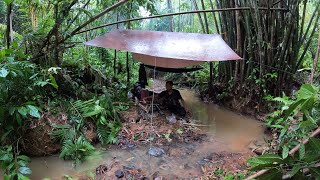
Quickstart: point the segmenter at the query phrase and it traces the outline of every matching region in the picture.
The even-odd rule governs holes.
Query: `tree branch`
[[[94,21],[102,16],[107,13],[116,8],[129,1],[130,0],[122,0],[117,3],[109,7],[100,13],[91,18],[87,21],[71,32],[70,35],[66,36],[62,41],[59,42],[62,43],[74,35],[78,33],[77,32],[86,26],[90,23]]]

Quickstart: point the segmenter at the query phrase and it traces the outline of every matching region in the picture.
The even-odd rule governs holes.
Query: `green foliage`
[[[38,104],[40,104],[44,96],[48,97],[54,93],[54,88],[58,86],[52,83],[54,80],[53,76],[50,78],[49,75],[41,71],[33,64],[28,61],[28,57],[21,51],[17,42],[13,42],[12,49],[4,49],[0,50],[0,128],[2,128],[5,133],[11,129],[15,130],[19,127],[23,126],[26,120],[40,118],[41,109]],[[44,79],[52,79],[46,84],[44,84]],[[10,130],[10,132],[15,132],[11,130]]]
[[[79,164],[85,157],[89,156],[94,152],[95,148],[82,136],[81,136],[76,139],[72,140],[73,139],[68,139],[64,141],[63,145],[62,150],[59,157],[64,159],[68,159],[75,160],[76,164]]]
[[[254,157],[248,160],[248,162],[251,166],[251,170],[254,171],[265,169],[270,170],[265,174],[259,177],[259,179],[281,179],[284,177],[296,179],[307,178],[304,174],[304,169],[309,169],[308,179],[312,178],[316,179],[320,178],[319,169],[318,165],[320,161],[320,140],[315,138],[311,138],[308,144],[300,146],[299,154],[296,154],[292,157],[287,154],[287,152],[283,152],[287,156],[281,157],[280,155],[270,154],[265,154],[258,157]]]
[[[85,126],[88,121],[93,121],[97,129],[97,136],[99,140],[102,144],[113,144],[118,141],[117,136],[118,132],[121,127],[116,110],[113,106],[111,99],[106,91],[104,87],[104,94],[89,100],[85,101],[78,100],[70,103],[71,104],[69,112],[69,124],[65,125],[56,125],[54,130],[52,136],[58,139],[63,143],[63,147],[61,152],[60,157],[64,159],[70,159],[74,160],[77,164],[84,160],[88,156],[92,154],[95,149],[85,137],[86,131]]]
[[[277,154],[267,154],[249,159],[248,162],[251,166],[251,170],[255,171],[263,169],[269,169],[268,173],[259,177],[259,179],[278,179],[284,177],[296,179],[306,178],[305,176],[304,169],[309,169],[310,171],[308,178],[312,177],[316,179],[320,177],[318,173],[320,168],[316,166],[320,161],[320,140],[315,138],[311,138],[308,144],[304,145],[298,141],[304,139],[311,133],[313,129],[317,127],[319,122],[319,88],[309,84],[304,84],[297,93],[295,99],[293,100],[285,96],[281,98],[278,97],[272,100],[280,103],[280,105],[276,111],[270,115],[267,124],[270,127],[278,130],[279,134],[278,139],[277,138],[279,153]],[[289,155],[289,150],[300,143],[299,151],[293,156]]]
[[[273,100],[282,104],[274,113],[270,114],[268,119],[267,126],[273,128],[278,129],[280,133],[278,138],[278,142],[283,150],[283,157],[286,157],[288,154],[288,150],[297,144],[296,139],[300,139],[304,138],[316,127],[317,127],[319,115],[319,88],[312,85],[306,84],[301,86],[300,90],[297,92],[296,99],[292,100],[285,96],[281,98],[279,97],[273,99]]]
[[[19,180],[29,180],[29,179],[26,175],[30,174],[33,172],[27,166],[30,161],[30,158],[24,155],[16,155],[13,150],[12,146],[3,146],[0,150],[0,166],[3,171],[4,169],[4,174],[3,178],[6,180],[18,179]]]

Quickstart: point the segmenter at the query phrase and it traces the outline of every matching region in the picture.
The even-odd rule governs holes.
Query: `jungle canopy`
[[[135,30],[115,30],[96,38],[85,43],[86,45],[120,50],[132,52],[135,60],[142,62],[145,64],[157,67],[170,68],[181,68],[189,66],[198,65],[204,62],[213,61],[238,60],[241,59],[226,43],[219,34],[209,34],[191,33],[171,32],[149,31]]]

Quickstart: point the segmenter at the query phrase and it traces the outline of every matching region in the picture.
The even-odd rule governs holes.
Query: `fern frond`
[[[69,137],[74,135],[69,133],[74,131],[69,131],[73,128],[68,124],[65,125],[55,125],[54,128],[53,132],[51,134],[54,138],[59,139],[61,141],[63,141],[65,139],[69,139],[71,138]]]
[[[107,144],[108,141],[109,131],[108,127],[103,125],[98,125],[97,130],[97,136],[99,140],[102,144]]]
[[[79,100],[71,103],[73,108],[76,112],[77,113],[81,116],[85,118],[87,117],[91,117],[100,114],[103,110],[104,112],[104,108],[100,106],[99,105],[99,101],[96,101],[95,99],[91,99],[87,101],[83,101]]]

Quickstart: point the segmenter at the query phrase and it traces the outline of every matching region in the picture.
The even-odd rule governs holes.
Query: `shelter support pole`
[[[117,50],[114,50],[114,58],[113,65],[114,75],[114,79],[116,76],[116,68],[117,70],[116,66],[117,52]]]
[[[130,75],[129,60],[129,52],[126,52],[126,65],[127,79],[127,88],[130,83]]]

